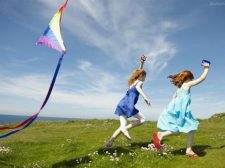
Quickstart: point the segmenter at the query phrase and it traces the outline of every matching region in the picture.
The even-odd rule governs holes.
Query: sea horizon
[[[21,115],[16,115],[4,114],[0,114],[0,124],[9,124],[21,122],[28,118],[29,117],[31,116]],[[63,121],[78,120],[83,120],[85,119],[77,118],[72,118],[56,117],[42,116],[38,116],[37,121]]]

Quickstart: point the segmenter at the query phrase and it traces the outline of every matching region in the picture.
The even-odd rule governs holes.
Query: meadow
[[[167,146],[164,150],[157,151],[145,150],[141,147],[147,147],[151,142],[151,134],[156,131],[156,122],[147,122],[143,125],[130,131],[133,141],[128,141],[122,134],[117,140],[112,148],[108,150],[104,150],[104,145],[114,131],[119,125],[118,120],[86,120],[74,121],[52,122],[36,122],[28,128],[10,137],[4,139],[0,139],[0,168],[7,168],[11,167],[20,168],[43,168],[47,167],[58,168],[67,168],[71,167],[78,168],[127,168],[188,168],[225,168],[225,114],[220,114],[206,120],[201,120],[199,129],[195,135],[194,151],[199,154],[199,158],[189,158],[185,156],[186,136],[184,133],[177,136],[166,138],[163,143]]]

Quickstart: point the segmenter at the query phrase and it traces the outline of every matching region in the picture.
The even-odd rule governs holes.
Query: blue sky
[[[167,105],[176,89],[167,79],[168,75],[187,69],[191,70],[195,77],[199,76],[203,69],[200,65],[202,59],[209,59],[212,63],[208,77],[204,83],[192,89],[192,113],[199,118],[207,118],[216,112],[225,112],[225,80],[224,76],[225,70],[225,24],[224,20],[225,14],[225,0],[144,0],[140,1],[130,0],[70,0],[62,19],[62,32],[65,44],[68,50],[59,73],[54,90],[47,105],[40,115],[58,117],[95,118],[115,118],[114,111],[117,103],[126,92],[128,79],[131,71],[138,66],[139,56],[144,53],[149,57],[145,65],[148,75],[143,87],[144,91],[151,101],[152,107],[147,107],[141,97],[137,105],[140,111],[150,120],[155,120]],[[20,0],[0,0],[0,49],[1,53],[0,70],[0,114],[27,115],[34,114],[39,108],[44,98],[50,83],[59,55],[58,53],[46,47],[35,46],[36,41],[46,28],[51,18],[64,0],[38,0],[34,1]]]

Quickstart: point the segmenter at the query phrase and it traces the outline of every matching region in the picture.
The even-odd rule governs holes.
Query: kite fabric
[[[53,17],[49,24],[49,25],[43,34],[39,39],[36,44],[43,45],[58,51],[61,53],[61,57],[59,58],[57,66],[48,91],[46,96],[38,112],[25,120],[17,125],[15,126],[0,126],[0,131],[5,130],[13,130],[9,132],[5,132],[4,134],[0,135],[0,139],[9,136],[22,130],[29,126],[37,117],[41,111],[45,106],[50,96],[56,80],[62,61],[64,56],[66,52],[66,50],[61,33],[61,18],[68,1],[69,0],[66,0],[65,3],[64,3]]]
[[[61,22],[61,17],[67,4],[68,0],[66,0],[66,2],[64,4],[57,12],[53,17],[49,24],[49,25],[43,34],[39,39],[36,44],[43,45],[47,46],[48,47],[56,50],[60,52],[64,52],[64,54],[66,50],[64,44],[61,34],[61,26],[60,28]]]

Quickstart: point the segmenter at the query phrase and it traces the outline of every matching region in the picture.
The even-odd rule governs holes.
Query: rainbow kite
[[[3,133],[0,137],[0,138],[4,138],[24,129],[30,125],[37,117],[46,104],[50,96],[55,83],[56,78],[61,65],[61,63],[66,52],[66,50],[61,33],[61,18],[68,1],[69,0],[66,0],[65,3],[64,3],[53,17],[49,24],[49,25],[43,34],[39,39],[36,44],[43,45],[51,48],[60,52],[61,53],[61,57],[59,58],[57,66],[48,91],[46,96],[38,112],[17,125],[13,126],[0,126],[0,131],[7,130],[11,130],[11,131]]]

